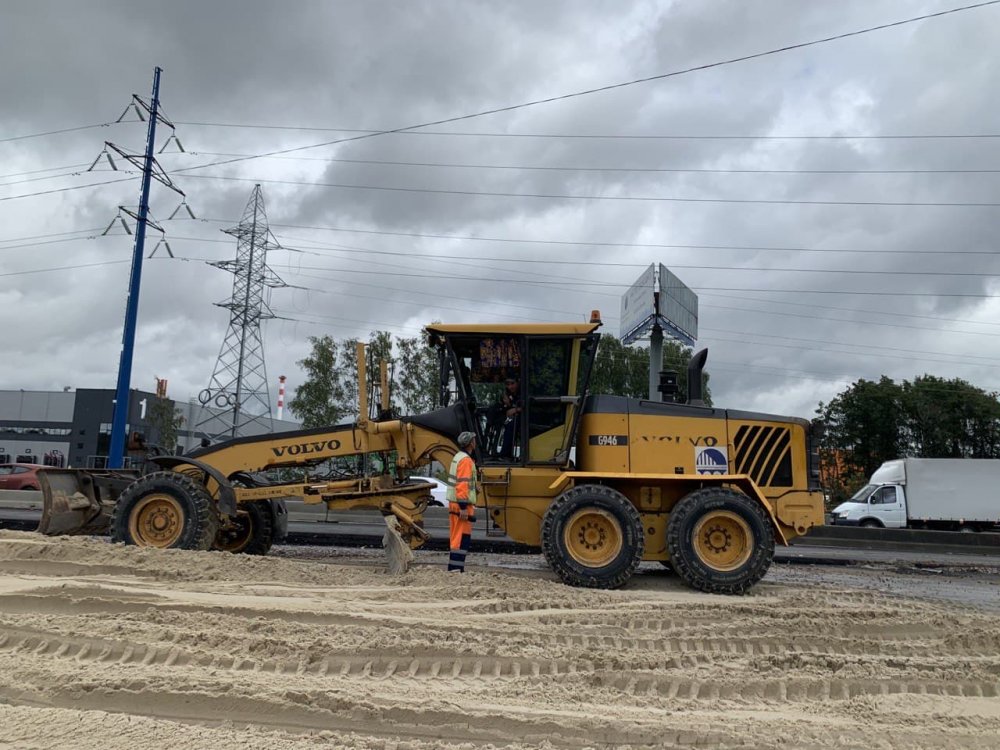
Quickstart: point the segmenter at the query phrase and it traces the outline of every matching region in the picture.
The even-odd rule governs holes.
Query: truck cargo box
[[[905,492],[907,500],[908,517],[912,520],[931,520],[991,522],[1000,522],[1000,460],[986,459],[920,459],[908,458],[903,460],[905,464]]]

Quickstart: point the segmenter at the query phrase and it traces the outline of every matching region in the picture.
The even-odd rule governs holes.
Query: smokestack
[[[707,359],[708,353],[707,349],[703,349],[692,356],[688,366],[687,384],[688,396],[688,404],[702,406],[704,406],[702,382],[702,373]]]
[[[277,419],[280,420],[283,418],[283,412],[285,396],[285,386],[286,376],[282,375],[279,378],[278,396],[277,407]]]

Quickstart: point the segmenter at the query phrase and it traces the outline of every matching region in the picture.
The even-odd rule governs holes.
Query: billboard
[[[620,337],[623,343],[629,344],[647,335],[658,324],[664,334],[689,346],[695,346],[698,330],[698,296],[663,264],[651,264],[624,294],[621,301],[620,326]]]
[[[621,302],[620,321],[620,338],[626,343],[631,343],[625,339],[633,340],[644,332],[647,326],[651,327],[652,320],[656,313],[655,306],[655,283],[656,269],[655,264],[650,264],[635,283],[623,294]]]
[[[659,282],[658,313],[663,327],[686,344],[693,346],[698,336],[698,296],[674,274],[668,270],[664,264],[659,264]]]

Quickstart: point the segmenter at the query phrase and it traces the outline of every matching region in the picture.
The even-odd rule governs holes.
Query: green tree
[[[817,412],[825,427],[825,434],[821,441],[824,483],[835,501],[852,495],[884,461],[909,456],[927,458],[1000,458],[1000,402],[996,393],[989,393],[960,379],[947,380],[927,374],[899,384],[884,376],[878,381],[858,380],[826,405],[821,403]]]
[[[439,362],[436,349],[429,346],[423,337],[397,338],[396,346],[398,354],[395,371],[395,383],[396,401],[404,414],[418,414],[433,410],[437,406],[440,386]]]
[[[904,428],[909,455],[942,458],[992,458],[1000,455],[1000,405],[995,394],[990,394],[960,379],[947,380],[929,375],[925,375],[903,383]]]
[[[648,398],[649,358],[649,349],[645,347],[625,346],[614,334],[603,334],[595,361],[590,386],[590,393],[616,395],[644,399]],[[687,368],[692,355],[692,350],[674,341],[665,341],[663,347],[663,369],[676,371],[678,375],[678,401],[685,401],[687,392]],[[703,398],[708,405],[712,405],[708,373],[703,371]]]
[[[167,398],[155,398],[150,405],[149,410],[148,423],[153,427],[154,433],[149,442],[158,445],[169,453],[174,453],[177,449],[177,434],[179,429],[185,422],[180,410],[176,408],[173,401]]]
[[[820,403],[817,412],[826,428],[819,446],[828,490],[834,500],[839,501],[853,494],[882,463],[900,457],[904,446],[903,423],[902,388],[891,379],[884,376],[878,381],[859,380],[839,394],[827,404]]]
[[[329,336],[310,338],[312,353],[298,363],[305,371],[306,378],[289,403],[290,410],[309,428],[334,424],[356,415],[358,400],[357,378],[358,374],[357,349],[358,338],[351,338],[338,341]],[[438,367],[436,353],[417,338],[396,340],[390,332],[373,330],[368,337],[366,365],[369,385],[369,404],[371,415],[377,414],[379,405],[380,362],[385,360],[389,366],[391,409],[401,407],[404,414],[418,413],[433,409],[437,400]]]
[[[329,336],[309,337],[312,349],[309,355],[297,363],[305,372],[304,382],[299,386],[289,404],[290,411],[301,420],[305,429],[338,424],[348,411],[350,381],[343,371],[345,348],[350,349]]]

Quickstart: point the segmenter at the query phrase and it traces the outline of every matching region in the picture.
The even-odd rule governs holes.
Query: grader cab
[[[553,570],[568,584],[613,589],[626,583],[643,560],[670,564],[682,580],[696,589],[724,593],[744,593],[767,572],[776,546],[822,522],[822,495],[811,487],[817,469],[806,420],[705,407],[700,398],[702,356],[693,359],[687,404],[591,394],[588,387],[599,343],[599,319],[587,324],[429,325],[427,342],[439,352],[440,408],[423,414],[390,419],[384,371],[381,409],[369,410],[365,357],[359,356],[359,418],[353,423],[327,428],[236,439],[182,456],[153,458],[160,470],[141,477],[80,472],[55,474],[44,486],[46,510],[40,530],[65,534],[74,523],[89,533],[108,525],[114,541],[152,546],[266,553],[280,521],[276,499],[290,497],[336,509],[376,507],[414,548],[427,540],[420,523],[427,502],[426,484],[406,479],[414,470],[435,461],[446,467],[457,450],[456,437],[466,429],[477,434],[478,500],[490,524],[517,542],[540,547]],[[394,457],[392,472],[320,482],[264,483],[257,478],[270,469],[313,467],[330,459],[375,454]]]

